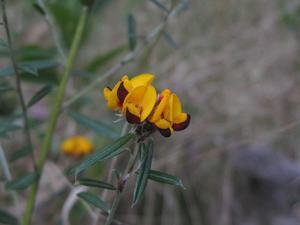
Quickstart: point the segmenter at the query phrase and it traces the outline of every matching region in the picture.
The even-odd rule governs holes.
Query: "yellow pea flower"
[[[158,100],[152,114],[149,119],[149,122],[154,124],[158,129],[163,136],[168,137],[172,135],[174,131],[178,131],[183,130],[187,128],[190,122],[190,115],[186,113],[182,112],[182,107],[181,102],[177,95],[173,93],[168,89],[165,89],[159,96]]]
[[[77,157],[83,156],[89,154],[93,151],[93,145],[89,139],[85,137],[81,136],[73,136],[63,141],[63,142],[60,147],[60,148],[63,153]]]
[[[155,76],[151,74],[141,74],[129,80],[127,75],[123,76],[121,80],[117,82],[117,83],[112,90],[108,87],[104,88],[104,96],[108,104],[108,107],[115,111],[115,110],[120,109],[124,114],[126,118],[129,123],[140,123],[146,120],[151,113],[156,102],[156,90],[151,84]]]

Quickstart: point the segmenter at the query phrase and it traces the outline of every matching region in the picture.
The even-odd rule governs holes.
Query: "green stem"
[[[52,140],[53,136],[61,109],[63,99],[70,74],[73,65],[80,43],[83,33],[87,18],[88,11],[87,7],[84,7],[81,14],[73,40],[65,69],[63,74],[55,100],[44,139],[41,148],[41,152],[39,157],[37,161],[37,167],[40,174],[42,174],[42,172],[46,158],[51,147]],[[39,184],[40,177],[34,183],[28,199],[25,211],[22,222],[23,225],[28,225],[30,224],[37,193]]]
[[[121,184],[118,184],[121,186],[117,192],[115,197],[114,198],[111,208],[111,210],[106,220],[105,225],[109,225],[112,223],[115,213],[120,201],[121,197],[121,195],[124,189],[130,174],[132,171],[134,167],[136,160],[139,148],[139,146],[137,142],[136,144],[133,153],[131,154],[125,169],[122,180],[121,179]]]

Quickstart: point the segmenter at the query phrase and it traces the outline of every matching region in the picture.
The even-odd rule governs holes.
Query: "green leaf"
[[[167,13],[169,13],[169,11],[160,1],[156,0],[149,0],[162,10],[166,12]]]
[[[14,124],[11,122],[1,122],[0,125],[0,137],[8,136],[7,135],[7,133],[10,132],[17,130],[22,129],[22,127],[18,125]]]
[[[89,203],[102,210],[106,213],[109,213],[110,211],[110,209],[104,201],[99,198],[94,194],[89,192],[82,192],[76,195],[78,196],[78,197]]]
[[[127,18],[128,28],[128,40],[129,48],[132,52],[134,50],[137,42],[136,35],[136,22],[134,16],[131,14],[129,14]]]
[[[141,162],[143,163],[146,157],[146,147],[145,143],[141,143],[139,144],[138,157],[140,161]]]
[[[185,188],[180,178],[177,177],[163,172],[154,170],[150,170],[150,172],[148,178],[152,180],[157,182],[162,183],[168,184],[180,187],[184,189],[186,189]]]
[[[116,187],[115,187],[111,184],[101,181],[93,179],[85,178],[83,178],[79,180],[79,184],[81,185],[93,187],[102,188],[112,190],[116,190]]]
[[[43,16],[47,15],[46,14],[46,13],[43,8],[39,3],[37,0],[35,0],[32,4],[33,8],[40,14]]]
[[[153,153],[153,141],[150,140],[147,146],[147,150],[146,157],[140,168],[137,178],[134,192],[133,203],[136,204],[142,199],[142,197],[147,185],[148,177],[151,168]]]
[[[15,90],[13,87],[6,85],[0,85],[0,94],[8,91],[11,91]]]
[[[7,182],[5,186],[7,190],[23,190],[27,188],[37,179],[38,175],[38,174],[34,172],[31,172],[19,177],[14,180]]]
[[[69,114],[77,123],[82,125],[96,132],[97,133],[104,135],[109,138],[114,139],[116,139],[120,135],[115,131],[108,125],[102,122],[91,118],[82,114],[74,112],[70,112]]]
[[[34,95],[30,100],[27,106],[28,108],[32,106],[38,102],[46,96],[53,90],[53,86],[51,85],[46,85],[43,87],[36,93]]]
[[[117,47],[110,50],[94,58],[95,59],[91,62],[89,64],[86,68],[87,71],[93,73],[97,72],[98,71],[105,66],[119,55],[124,52],[127,48],[127,46],[125,45],[120,45],[122,46],[117,46]]]
[[[96,0],[80,0],[83,5],[90,7],[92,7],[95,1]]]
[[[31,152],[31,148],[27,146],[23,147],[13,152],[10,156],[9,160],[10,162],[14,162],[24,157],[28,156]]]
[[[113,143],[95,151],[95,152],[87,157],[76,167],[75,171],[76,175],[84,171],[98,162],[106,160],[114,157],[119,154],[125,150],[125,149],[121,147],[123,146],[131,140],[134,136],[134,134],[130,133],[118,139]]]
[[[18,220],[15,218],[17,217],[15,217],[6,211],[2,210],[0,210],[0,224],[16,225],[18,224]]]
[[[57,64],[57,62],[53,60],[34,60],[30,61],[27,61],[19,63],[18,68],[18,69],[20,72],[21,73],[25,72],[26,73],[37,75],[39,70],[47,69],[55,67]],[[13,65],[9,65],[5,67],[4,66],[1,70],[0,68],[0,77],[8,76],[12,76],[15,75],[15,72],[12,66]]]

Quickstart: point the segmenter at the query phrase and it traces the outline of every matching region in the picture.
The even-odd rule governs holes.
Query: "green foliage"
[[[134,136],[134,134],[130,133],[118,139],[111,144],[97,150],[92,154],[82,161],[75,169],[75,173],[78,174],[84,171],[98,162],[105,160],[107,160],[116,156],[123,152],[124,150],[123,146],[131,140]]]
[[[79,184],[81,185],[93,187],[102,188],[110,190],[116,190],[116,187],[115,187],[111,184],[101,181],[93,179],[85,178],[83,178],[79,180]]]
[[[38,178],[38,174],[35,172],[31,172],[19,177],[14,180],[7,182],[5,186],[7,190],[23,190],[27,188]]]
[[[0,124],[0,137],[5,137],[7,136],[9,132],[15,131],[21,129],[22,129],[22,127],[13,123],[10,121],[1,121]],[[0,102],[1,104],[1,100]]]
[[[137,176],[135,188],[134,192],[133,203],[136,204],[142,199],[144,192],[146,188],[149,174],[151,168],[153,153],[153,142],[154,141],[150,140],[146,148],[146,155],[145,159],[142,164],[138,174]]]
[[[94,131],[99,134],[100,134],[112,139],[115,139],[120,136],[112,127],[102,122],[91,118],[82,114],[74,112],[70,112],[69,114],[77,123],[82,125]]]
[[[78,24],[79,17],[81,10],[81,4],[79,0],[73,1],[75,0],[63,0],[65,1],[58,0],[54,0],[50,2],[49,1],[48,7],[53,16],[61,34],[62,41],[63,41],[65,46],[69,48],[75,33],[77,22]]]
[[[102,210],[106,213],[109,213],[110,211],[110,210],[106,203],[95,195],[95,194],[88,192],[82,192],[78,194],[77,195],[77,196],[90,204],[91,204],[96,207]]]
[[[94,73],[98,71],[104,67],[113,60],[127,49],[127,46],[123,45],[119,46],[118,46],[110,50],[105,53],[95,57],[88,65],[86,68],[87,71],[93,73]]]
[[[38,74],[39,76],[39,71],[42,70],[52,68],[56,66],[57,64],[58,63],[53,60],[34,60],[32,61],[20,62],[18,66],[19,71],[21,74],[25,72],[26,73],[32,74],[37,76]],[[15,72],[12,66],[13,65],[9,65],[5,67],[4,66],[1,70],[0,68],[0,77],[11,76],[15,75]]]
[[[141,163],[143,163],[146,157],[146,147],[145,143],[141,143],[139,144],[138,157]]]
[[[83,5],[90,7],[92,7],[95,1],[96,0],[80,0]]]
[[[148,178],[152,180],[157,182],[162,183],[168,184],[176,186],[183,188],[184,188],[184,186],[180,178],[177,177],[163,172],[154,170],[150,170]]]
[[[45,86],[40,89],[40,90],[35,93],[33,97],[32,97],[28,103],[27,107],[29,108],[30,107],[37,103],[50,93],[52,92],[53,88],[53,86],[51,85],[45,85]]]
[[[18,220],[11,214],[6,211],[0,209],[0,224],[16,225],[18,224]]]
[[[27,156],[31,153],[32,149],[30,147],[26,146],[24,147],[23,147],[19,149],[18,149],[11,154],[9,158],[10,163],[11,162],[14,162],[22,158]]]
[[[132,13],[128,14],[127,18],[128,30],[128,42],[129,48],[132,52],[135,48],[137,43],[136,26],[136,22],[134,17]]]

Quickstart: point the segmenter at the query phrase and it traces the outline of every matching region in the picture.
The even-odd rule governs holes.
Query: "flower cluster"
[[[76,157],[79,157],[84,156],[91,153],[93,150],[93,145],[89,139],[85,137],[81,136],[74,136],[64,140],[60,147],[61,151],[66,154],[69,155]]]
[[[188,127],[190,120],[190,115],[186,113],[182,112],[182,106],[180,100],[177,95],[168,89],[163,90],[158,96],[156,90],[152,84],[154,77],[152,74],[142,74],[129,79],[127,75],[123,76],[112,89],[108,87],[104,88],[104,96],[107,102],[108,107],[115,111],[120,110],[126,118],[127,121],[132,124],[143,124],[152,125],[149,127],[154,127],[158,129],[163,136],[168,137],[172,135],[176,131],[183,130]]]

